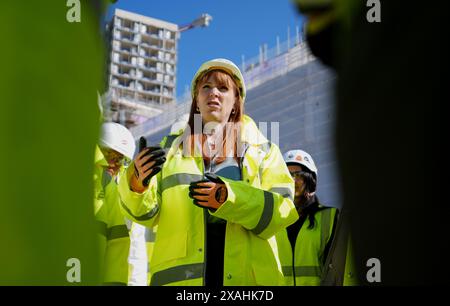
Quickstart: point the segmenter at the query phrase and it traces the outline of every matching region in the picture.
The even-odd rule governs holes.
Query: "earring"
[[[235,109],[233,109],[231,113],[231,114],[235,114]]]
[[[200,112],[199,107],[197,105],[196,110],[198,112]]]

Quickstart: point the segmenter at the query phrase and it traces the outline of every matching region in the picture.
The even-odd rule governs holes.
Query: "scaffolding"
[[[297,36],[287,40],[281,44],[277,42],[277,46],[271,49],[267,50],[267,45],[260,46],[260,54],[247,61],[243,58],[243,61],[241,65],[247,89],[249,90],[258,86],[272,79],[285,74],[290,71],[298,67],[306,64],[315,59],[305,42],[299,39],[297,34]],[[292,41],[295,43],[291,46]]]

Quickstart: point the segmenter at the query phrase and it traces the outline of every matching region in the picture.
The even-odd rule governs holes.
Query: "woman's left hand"
[[[228,194],[226,186],[220,178],[214,174],[205,174],[206,179],[196,182],[191,183],[189,189],[189,196],[194,200],[194,204],[202,208],[207,208],[215,210],[217,209],[226,201]]]

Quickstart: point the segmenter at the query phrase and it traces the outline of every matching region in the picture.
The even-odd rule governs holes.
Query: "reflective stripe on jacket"
[[[281,263],[279,259],[277,242],[274,236],[277,232],[284,229],[299,217],[291,200],[294,193],[294,184],[278,147],[272,144],[260,133],[255,124],[249,117],[245,116],[240,136],[247,147],[242,164],[242,181],[234,181],[222,178],[228,190],[228,199],[215,213],[195,206],[188,194],[189,183],[203,179],[203,157],[184,156],[178,140],[174,141],[169,151],[161,172],[150,180],[149,189],[142,195],[129,190],[129,176],[134,175],[132,170],[128,170],[128,179],[122,179],[119,185],[123,211],[135,221],[150,227],[158,224],[158,231],[150,265],[152,276],[150,285],[204,285],[205,265],[215,262],[205,263],[205,234],[207,214],[227,220],[225,239],[224,270],[224,285],[284,285]]]

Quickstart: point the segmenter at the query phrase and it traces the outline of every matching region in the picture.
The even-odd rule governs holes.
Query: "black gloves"
[[[139,153],[136,157],[134,161],[134,167],[135,171],[130,183],[131,190],[138,192],[142,192],[148,187],[150,179],[160,171],[161,171],[162,165],[166,160],[165,156],[165,152],[160,146],[146,147],[146,139],[143,137],[141,137],[139,143]]]
[[[207,178],[197,182],[191,182],[189,189],[189,196],[194,200],[194,204],[202,208],[209,208],[213,210],[217,209],[226,201],[228,194],[226,186],[222,180],[218,176],[214,174],[209,173],[204,175]]]

